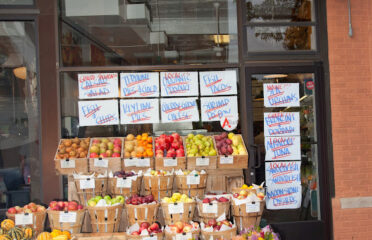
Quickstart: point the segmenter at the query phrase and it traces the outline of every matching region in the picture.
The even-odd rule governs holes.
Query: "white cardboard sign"
[[[260,202],[249,202],[247,203],[246,204],[246,212],[249,213],[253,213],[260,212]]]
[[[165,98],[161,99],[161,113],[162,123],[178,122],[194,122],[199,121],[199,113],[196,98]]]
[[[203,72],[199,72],[200,82],[200,86],[201,96],[205,96],[226,95],[237,95],[237,74],[235,70],[229,70],[227,71],[217,71]]]
[[[70,169],[75,168],[76,164],[75,166],[75,160],[73,159],[62,159],[60,162],[61,168],[66,169]]]
[[[120,103],[121,124],[136,124],[155,123],[159,123],[159,99],[136,99],[134,100],[121,100]]]
[[[201,109],[202,121],[205,122],[215,121],[219,121],[225,116],[229,115],[238,116],[238,108],[237,97],[235,96],[232,96],[228,97],[209,97],[201,98]]]
[[[115,125],[119,124],[118,101],[116,100],[99,100],[95,101],[78,101],[79,111],[79,126],[87,126],[110,125]]]
[[[80,189],[94,189],[95,187],[95,180],[90,178],[91,179],[81,179],[80,182]]]
[[[205,213],[212,213],[217,214],[218,212],[218,207],[216,203],[203,203],[202,206],[202,212]]]
[[[108,159],[103,159],[95,158],[94,161],[94,167],[108,168]]]
[[[300,116],[299,112],[272,112],[268,113],[264,113],[264,135],[267,136],[299,136],[300,134]]]
[[[209,158],[196,158],[196,166],[209,166]]]
[[[265,160],[269,161],[286,160],[301,160],[301,153],[300,136],[291,136],[287,137],[265,137],[265,145],[266,153]]]
[[[296,184],[300,185],[301,183],[301,162],[299,161],[286,161],[284,162],[266,162],[265,165],[265,169],[266,185],[268,186],[283,185],[292,184]]]
[[[160,76],[161,92],[161,96],[199,96],[198,72],[161,72]]]
[[[131,188],[132,184],[132,179],[130,178],[117,178],[116,187],[119,188]]]
[[[296,209],[300,207],[301,205],[302,193],[302,189],[301,185],[295,184],[287,184],[289,185],[279,186],[267,186],[266,203],[267,209],[273,210],[286,209]]]
[[[119,96],[118,83],[118,77],[117,73],[100,73],[96,74],[78,74],[79,99],[92,99],[111,98],[115,98]]]
[[[120,76],[121,98],[131,98],[158,97],[160,92],[159,87],[159,72],[144,72],[142,73],[121,73]]]
[[[33,214],[31,213],[22,213],[20,214],[15,214],[15,225],[29,225],[33,224]]]
[[[273,108],[274,107],[296,107],[300,106],[300,102],[299,101],[300,98],[299,93],[299,83],[271,83],[269,84],[264,84],[264,106],[267,107]]]
[[[200,184],[200,175],[188,175],[187,178],[187,185],[195,185]]]
[[[169,214],[179,214],[184,213],[184,207],[183,203],[176,203],[172,204],[168,204],[168,208]]]
[[[76,212],[65,212],[61,211],[59,217],[59,222],[62,223],[75,223],[76,221],[76,216],[77,216]]]
[[[177,158],[163,158],[163,163],[164,167],[176,167],[178,165],[177,162]]]
[[[233,159],[234,161],[234,157],[232,156],[220,156],[220,164],[232,164],[234,163]]]

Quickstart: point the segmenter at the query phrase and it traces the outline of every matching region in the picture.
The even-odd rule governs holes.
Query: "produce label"
[[[179,122],[192,122],[199,121],[199,114],[197,102],[196,103],[197,98],[162,98],[161,101],[161,113],[162,123]]]
[[[79,99],[93,99],[112,98],[116,98],[119,96],[118,81],[118,77],[117,73],[100,73],[96,74],[78,74]]]
[[[301,205],[302,192],[302,188],[301,185],[295,184],[288,184],[284,186],[268,186],[267,188],[266,201],[267,209],[277,210],[282,209],[296,209],[300,207]]]
[[[281,185],[292,184],[296,184],[300,185],[301,183],[301,162],[299,161],[291,161],[289,162],[267,162],[265,163],[266,179],[266,185],[269,186]]]
[[[141,159],[137,159],[137,167],[150,167],[150,158],[139,158]]]
[[[237,98],[236,96],[232,96],[230,97],[207,97],[201,98],[201,109],[202,121],[205,122],[215,121],[219,121],[225,116],[238,116],[238,107]]]
[[[301,155],[300,136],[294,136],[290,137],[265,137],[265,145],[266,153],[265,160],[271,161],[282,160],[301,160]]]
[[[209,158],[196,158],[196,166],[209,166]]]
[[[186,233],[180,234],[176,234],[175,240],[188,240],[193,239],[192,233],[190,232]]]
[[[94,189],[95,187],[95,180],[93,179],[81,179],[80,182],[80,189]]]
[[[187,178],[187,185],[193,185],[200,184],[200,175],[188,175]]]
[[[76,212],[66,212],[60,211],[59,218],[59,222],[62,223],[75,223],[76,221]]]
[[[68,159],[70,160],[62,159],[64,160],[60,160],[60,162],[61,168],[66,169],[71,168],[75,168],[76,164],[75,166],[75,160]]]
[[[95,158],[94,161],[94,167],[97,167],[108,168],[108,159],[103,159]]]
[[[136,124],[155,123],[159,123],[159,99],[137,99],[133,100],[120,100],[120,112],[121,116],[120,120],[121,124]]]
[[[299,83],[275,83],[271,84],[264,84],[264,106],[267,107],[273,108],[274,107],[299,107],[300,105],[299,98],[300,100],[299,93]]]
[[[174,204],[168,204],[168,208],[169,214],[179,214],[184,213],[184,207],[183,203],[178,203]]]
[[[161,72],[160,78],[161,90],[161,96],[199,96],[198,81],[198,72]]]
[[[220,164],[233,164],[234,162],[234,157],[232,156],[220,156]]]
[[[235,70],[230,70],[226,71],[221,71],[203,72],[199,72],[200,80],[200,86],[201,96],[227,95],[233,95],[237,94],[237,74]]]
[[[164,157],[163,162],[164,167],[176,167],[177,165],[177,158],[165,158]]]
[[[300,134],[300,116],[299,112],[272,112],[268,113],[264,113],[264,135],[267,136],[299,136]]]
[[[212,213],[217,214],[218,207],[216,203],[203,203],[202,206],[203,206],[202,208],[202,212],[205,213]]]
[[[15,225],[29,225],[33,224],[33,214],[31,213],[23,213],[21,214],[15,214]]]
[[[130,178],[117,178],[116,187],[119,188],[131,188],[132,184],[132,179]]]
[[[133,98],[154,97],[159,97],[159,73],[155,72],[147,72],[143,73],[120,73],[121,98]]]
[[[78,106],[79,104],[79,126],[87,126],[110,125],[115,125],[119,124],[118,100],[98,100],[96,101],[79,101]]]
[[[246,203],[246,212],[249,213],[253,213],[260,212],[260,202],[252,202],[250,203]]]
[[[133,158],[131,159],[124,159],[124,165],[127,167],[135,167],[137,166],[137,162],[138,162],[137,158]]]
[[[151,236],[149,237],[143,237],[142,240],[157,240],[157,236]]]

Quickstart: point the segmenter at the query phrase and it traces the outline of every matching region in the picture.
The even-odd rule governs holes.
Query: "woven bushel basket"
[[[168,225],[173,224],[178,221],[184,222],[188,222],[192,221],[195,212],[196,202],[194,201],[195,202],[187,203],[183,203],[183,213],[171,214],[169,212],[169,207],[168,207],[170,203],[166,203],[162,202],[161,205],[163,213],[165,224]]]
[[[151,223],[155,222],[160,204],[156,203],[157,204],[145,204],[137,205],[127,204],[125,205],[127,213],[129,225],[134,225],[132,224],[138,223],[139,225],[143,222],[147,222]]]
[[[125,236],[126,240],[138,240],[146,238],[155,237],[156,237],[157,240],[163,240],[164,234],[163,232],[160,233],[152,234],[144,236],[136,235],[131,235],[126,233]]]
[[[27,225],[23,225],[22,227],[28,226],[34,229],[35,231],[35,235],[36,235],[44,231],[44,228],[46,216],[47,211],[46,210],[41,212],[37,212],[29,213],[33,215],[33,224]],[[8,218],[14,221],[15,223],[15,214],[10,214],[6,213],[7,218]]]
[[[179,233],[173,233],[166,231],[165,232],[165,240],[169,240],[184,239],[182,238],[178,238],[177,235],[182,235]],[[199,240],[200,230],[199,228],[198,230],[196,230],[191,232],[192,236],[192,238],[197,240],[198,238]]]
[[[230,202],[220,202],[214,203],[212,204],[217,204],[217,213],[204,213],[203,210],[203,204],[210,204],[208,203],[203,203],[200,201],[198,202],[197,203],[197,207],[199,216],[204,223],[207,224],[209,219],[215,219],[222,215],[223,213],[225,216],[229,216],[230,206]]]
[[[81,189],[80,184],[80,179],[76,179],[74,180],[77,192],[80,202],[86,206],[87,206],[87,201],[92,198],[96,196],[103,196],[107,194],[108,186],[108,179],[106,178],[93,178],[95,183],[95,187],[90,189]]]
[[[154,199],[159,202],[160,202],[162,198],[166,197],[170,197],[172,194],[174,175],[169,175],[167,176],[143,176],[143,179],[145,191],[146,195],[150,194],[153,195]]]
[[[136,180],[134,182],[132,179],[132,183],[130,188],[123,188],[117,187],[117,178],[108,178],[108,184],[109,188],[108,192],[113,196],[111,197],[120,196],[129,197],[135,194],[139,194],[141,187],[142,180],[142,176],[138,176]]]
[[[237,235],[237,229],[238,228],[234,227],[232,229],[224,231],[214,232],[208,232],[201,230],[201,235],[203,240],[217,240],[224,239],[229,240],[233,237]]]
[[[100,233],[108,233],[117,232],[119,231],[120,223],[121,218],[123,209],[123,204],[119,204],[121,205],[102,207],[87,207],[89,213],[91,224],[93,231],[93,232]]]
[[[265,201],[260,201],[260,212],[251,213],[247,213],[246,210],[246,204],[235,205],[233,200],[232,203],[232,214],[234,217],[235,223],[240,233],[243,229],[249,226],[252,226],[259,225],[261,220],[262,215],[265,205]]]
[[[57,211],[49,210],[47,211],[48,215],[48,217],[51,229],[57,229],[63,231],[67,230],[68,231],[72,234],[81,233],[81,229],[82,227],[85,214],[85,208],[81,210],[73,211],[76,212],[76,221],[73,223],[65,223],[60,222],[60,213],[63,213],[63,211]]]

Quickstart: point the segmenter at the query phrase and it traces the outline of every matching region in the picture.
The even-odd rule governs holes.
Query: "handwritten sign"
[[[299,136],[300,134],[300,117],[299,112],[274,112],[270,113],[264,113],[264,135],[267,136]]]
[[[231,115],[238,116],[238,108],[237,99],[236,95],[231,97],[211,97],[201,98],[201,110],[202,120],[203,122],[216,121],[220,121],[224,116]]]
[[[142,73],[120,73],[121,98],[129,98],[158,97],[159,95],[159,73],[155,72],[146,72]]]
[[[97,74],[78,74],[79,99],[83,99],[114,98],[118,97],[119,93],[118,84],[118,77],[117,73],[101,73]]]
[[[177,158],[165,158],[164,157],[163,162],[164,167],[176,167],[177,165]]]
[[[76,218],[77,216],[76,212],[66,212],[60,211],[59,220],[60,223],[74,223],[76,222]]]
[[[209,166],[209,158],[196,158],[196,166]]]
[[[234,157],[232,156],[220,156],[220,164],[232,164],[234,163],[233,159],[234,161]]]
[[[161,118],[163,123],[178,122],[192,122],[199,121],[199,113],[197,104],[196,99],[198,98],[165,98],[161,100]]]
[[[134,124],[155,123],[159,122],[159,99],[136,99],[134,100],[121,100],[120,103],[121,124]]]
[[[99,100],[95,101],[79,101],[78,105],[79,107],[79,126],[88,126],[111,125],[115,125],[119,124],[118,101],[116,100]]]
[[[260,212],[260,202],[249,202],[247,203],[246,204],[246,211],[247,213],[251,213]]]
[[[275,210],[284,209],[296,209],[300,207],[301,205],[302,192],[302,188],[301,185],[293,184],[287,184],[289,185],[281,186],[268,186],[267,189],[266,201],[267,209]]]
[[[273,161],[278,160],[301,160],[301,155],[300,136],[293,136],[289,137],[265,137],[265,143],[266,155],[265,160]]]
[[[80,189],[94,189],[95,187],[95,180],[93,179],[80,179]]]
[[[299,98],[299,83],[282,83],[278,84],[274,83],[275,84],[264,84],[264,106],[267,107],[296,107],[300,106]]]
[[[281,185],[292,184],[296,184],[300,185],[301,183],[301,162],[299,161],[292,161],[290,162],[267,162],[265,163],[266,179],[266,185],[268,186]]]
[[[179,214],[184,213],[184,207],[183,203],[174,203],[172,204],[168,204],[168,210],[169,214]]]
[[[62,159],[60,162],[61,168],[66,169],[66,168],[68,169],[75,168],[76,164],[75,166],[75,160],[71,159]]]
[[[131,188],[132,186],[132,179],[130,178],[117,178],[116,187],[119,188]]]
[[[195,185],[200,184],[200,175],[188,175],[187,178],[187,185]]]
[[[108,168],[108,159],[103,159],[95,158],[94,161],[94,167]]]
[[[187,240],[194,239],[192,233],[190,232],[185,233],[185,232],[181,234],[176,234],[175,239],[176,240]]]
[[[202,206],[202,212],[205,213],[212,213],[217,214],[218,212],[218,207],[216,203],[203,203]]]
[[[161,96],[199,96],[198,81],[198,72],[161,72],[160,78],[161,90]]]
[[[227,71],[221,71],[203,72],[199,72],[200,80],[200,86],[201,96],[227,95],[233,95],[237,94],[237,74],[235,70],[231,70]]]
[[[15,225],[29,225],[33,224],[33,214],[31,213],[23,213],[21,214],[15,214]]]

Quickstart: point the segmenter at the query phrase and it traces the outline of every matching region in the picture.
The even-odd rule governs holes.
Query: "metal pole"
[[[348,0],[348,4],[349,20],[349,37],[353,37],[352,21],[351,18],[351,5],[350,0]]]

